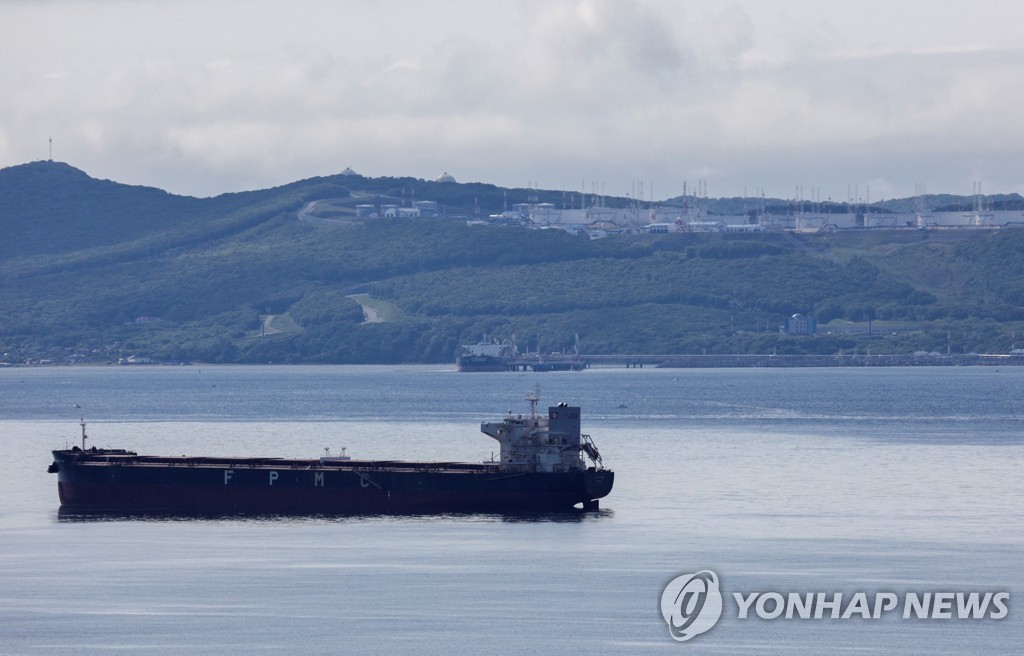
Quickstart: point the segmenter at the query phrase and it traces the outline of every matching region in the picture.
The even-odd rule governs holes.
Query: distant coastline
[[[582,355],[577,358],[582,365],[577,370],[592,368],[785,368],[885,367],[1016,366],[1024,365],[1024,354],[962,354],[916,353],[912,354],[843,354],[825,355],[803,354],[739,354],[661,355]],[[234,367],[275,365],[292,366],[403,366],[448,367],[448,363],[368,363],[354,364],[332,363],[226,363],[194,362],[165,362],[153,361],[141,363],[95,362],[45,362],[17,363],[0,362],[0,370],[8,369],[68,367],[107,367],[136,368],[196,366]],[[451,363],[451,369],[455,371],[455,364]]]

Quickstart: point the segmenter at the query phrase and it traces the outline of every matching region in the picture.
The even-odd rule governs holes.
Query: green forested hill
[[[795,353],[951,351],[1006,352],[1024,325],[1024,231],[976,232],[844,233],[820,236],[671,234],[590,240],[560,231],[468,225],[457,219],[352,220],[355,203],[415,198],[442,202],[450,215],[501,210],[507,192],[489,185],[462,185],[401,178],[324,177],[261,191],[199,199],[93,179],[66,164],[41,162],[0,170],[0,308],[0,352],[3,361],[87,359],[104,361],[133,354],[157,359],[223,362],[452,362],[457,346],[488,334],[547,351],[570,347],[577,333],[587,353]],[[304,222],[296,214],[310,201],[324,199],[347,220],[331,226]],[[816,316],[822,328],[815,337],[779,335],[778,325],[797,312]],[[353,294],[384,311],[386,322],[367,324]]]

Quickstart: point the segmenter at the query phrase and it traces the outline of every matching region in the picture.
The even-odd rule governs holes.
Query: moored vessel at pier
[[[461,372],[494,372],[507,371],[511,362],[515,360],[516,352],[515,347],[507,342],[488,342],[486,338],[477,344],[462,345],[456,359],[457,370]]]

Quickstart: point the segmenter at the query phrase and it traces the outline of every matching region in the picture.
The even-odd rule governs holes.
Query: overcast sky
[[[768,196],[812,198],[845,200],[851,188],[873,200],[910,196],[921,182],[928,191],[969,194],[977,181],[986,193],[1024,192],[1024,4],[1019,0],[754,0],[414,1],[326,0],[0,0],[0,167],[46,159],[51,136],[54,156],[97,177],[200,196],[271,186],[351,168],[364,175],[433,178],[447,170],[459,180],[629,195],[643,182],[645,199],[675,196],[704,179],[709,196],[753,195],[762,187]]]

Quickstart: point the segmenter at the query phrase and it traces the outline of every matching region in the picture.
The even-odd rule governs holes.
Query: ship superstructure
[[[548,409],[547,415],[538,415],[536,409],[538,398],[534,393],[527,397],[531,407],[529,416],[508,414],[501,422],[486,422],[481,424],[481,431],[497,440],[500,445],[500,464],[503,469],[511,471],[534,472],[562,472],[581,471],[587,468],[583,455],[591,460],[593,469],[602,468],[601,457],[589,435],[581,434],[581,408],[561,403]]]

